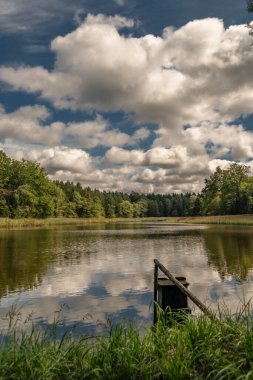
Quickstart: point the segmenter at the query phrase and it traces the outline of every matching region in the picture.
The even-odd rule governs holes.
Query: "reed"
[[[82,225],[99,224],[116,223],[133,222],[137,223],[150,222],[161,222],[171,224],[200,224],[233,225],[253,225],[253,215],[224,215],[220,216],[210,216],[188,217],[166,217],[126,218],[106,218],[102,217],[98,218],[63,218],[65,217],[43,219],[27,218],[14,219],[6,218],[0,218],[0,229],[12,229],[35,228],[49,227],[65,225]]]
[[[0,218],[0,228],[4,229],[33,228],[49,227],[65,225],[79,225],[102,224],[113,223],[136,222],[154,222],[165,221],[165,218],[157,218],[153,217],[149,218],[107,218],[103,217],[97,218],[69,218],[59,217],[57,218],[48,218],[44,219],[28,218],[20,218],[16,219],[6,218]]]
[[[165,221],[168,223],[195,224],[200,224],[233,225],[253,225],[253,215],[249,214],[247,215],[232,215],[208,216],[186,217],[177,217],[165,218]]]
[[[16,219],[4,218],[0,218],[0,228],[4,229],[33,228],[49,227],[65,225],[85,225],[95,223],[105,223],[108,221],[104,218],[68,218],[61,217],[57,218],[38,219],[34,218],[22,218]]]

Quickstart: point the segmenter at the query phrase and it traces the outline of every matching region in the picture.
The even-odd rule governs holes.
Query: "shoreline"
[[[192,217],[194,216],[171,217],[155,217],[133,218],[106,218],[102,217],[98,218],[67,218],[63,217],[42,219],[30,218],[13,219],[7,218],[0,218],[0,229],[18,229],[35,228],[50,227],[68,225],[81,225],[117,223],[124,223],[128,222],[139,223],[145,223],[150,222],[154,223],[159,222],[171,224],[202,224],[225,225],[238,225],[253,226],[253,214],[249,214],[247,215],[232,215],[210,216],[200,216]]]

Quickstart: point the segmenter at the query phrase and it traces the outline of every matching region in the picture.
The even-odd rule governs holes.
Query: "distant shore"
[[[56,218],[39,219],[27,218],[18,219],[4,218],[0,218],[0,229],[11,229],[36,228],[65,225],[80,225],[101,224],[116,223],[133,222],[137,223],[150,222],[161,222],[171,224],[203,224],[226,225],[253,225],[253,214],[248,215],[223,215],[219,216],[177,217],[165,217],[125,218],[102,218],[104,217],[96,218],[66,218],[62,217]]]

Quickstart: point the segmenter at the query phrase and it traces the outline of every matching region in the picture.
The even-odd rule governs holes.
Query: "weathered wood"
[[[173,282],[167,278],[158,278],[158,303],[164,311],[168,306],[171,311],[178,311],[183,309],[185,310],[189,310],[188,305],[188,299],[187,295],[182,292]],[[185,278],[181,277],[175,277],[186,288],[189,284]]]
[[[215,318],[214,314],[209,310],[208,309],[195,295],[183,285],[156,259],[154,259],[154,263],[178,288],[191,299],[194,304],[198,306],[200,310],[204,312],[205,314],[211,318]]]
[[[154,274],[154,308],[153,319],[153,323],[155,324],[157,320],[157,299],[158,283],[158,267],[155,263]]]

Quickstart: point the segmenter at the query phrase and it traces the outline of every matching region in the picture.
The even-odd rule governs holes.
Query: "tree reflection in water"
[[[207,252],[208,262],[211,267],[217,270],[223,282],[227,277],[231,276],[236,280],[240,282],[244,282],[248,280],[249,272],[253,267],[253,233],[252,228],[242,227],[214,227],[203,231],[203,235]]]

